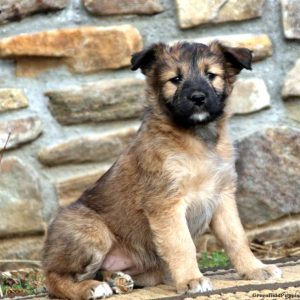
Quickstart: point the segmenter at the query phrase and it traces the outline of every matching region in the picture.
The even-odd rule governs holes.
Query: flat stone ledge
[[[211,0],[176,0],[177,11],[179,23],[179,26],[184,29],[193,27],[204,24],[213,23],[218,23],[232,21],[239,21],[251,19],[256,18],[261,16],[263,11],[264,0],[245,0],[241,1],[231,0],[216,0],[212,2]]]
[[[234,35],[225,35],[199,38],[189,39],[183,40],[185,41],[198,43],[202,43],[207,45],[213,41],[217,40],[221,42],[225,45],[232,47],[243,47],[247,48],[253,52],[253,61],[258,61],[266,58],[272,56],[272,43],[270,37],[266,34],[238,34]],[[174,41],[169,43],[172,44],[178,41]]]
[[[267,108],[271,106],[270,97],[266,86],[264,80],[257,78],[250,78],[248,79],[238,79],[234,84],[233,90],[228,99],[229,103],[230,111],[234,114],[247,114],[259,111],[263,109]]]
[[[63,90],[49,91],[44,94],[49,98],[49,108],[53,116],[61,123],[65,125],[80,124],[87,122],[101,122],[136,118],[141,116],[144,106],[144,93],[145,85],[144,80],[132,78],[121,79],[105,80],[75,87],[68,87]]]
[[[33,116],[35,117],[30,117],[0,122],[0,149],[2,149],[8,138],[8,142],[6,146],[6,149],[16,148],[25,143],[30,142],[38,138],[41,134],[43,130],[42,123],[40,118]]]
[[[284,80],[284,82],[282,90],[282,96],[284,100],[292,98],[300,98],[300,57],[296,62],[292,69],[289,71]]]
[[[106,69],[116,69],[130,65],[131,53],[138,51],[142,48],[142,38],[137,29],[130,25],[119,25],[121,26],[101,27],[86,27],[66,28],[28,34],[24,34],[0,39],[0,58],[6,58],[15,59],[17,64],[18,75],[23,76],[29,73],[30,77],[46,70],[43,62],[48,62],[49,60],[54,63],[46,66],[50,68],[60,65],[66,65],[72,73],[91,73]]]
[[[159,0],[121,0],[123,1],[117,0],[102,1],[96,0],[83,0],[83,3],[86,9],[91,13],[95,15],[103,16],[108,15],[117,15],[136,14],[149,15],[159,13],[163,11],[164,9]]]
[[[26,17],[35,13],[43,12],[47,12],[51,11],[60,10],[66,7],[68,3],[68,0],[44,0],[40,1],[32,0],[0,0],[0,24],[2,24],[13,21],[18,21]]]
[[[2,88],[4,89],[0,89],[0,112],[4,112],[19,109],[28,107],[28,102],[27,98],[22,90],[18,89],[10,88]]]
[[[300,1],[296,0],[281,0],[282,14],[282,20],[284,32],[285,37],[288,39],[300,39]]]
[[[51,166],[74,163],[95,162],[102,162],[114,158],[121,153],[124,148],[129,144],[136,134],[136,128],[130,128],[126,129],[122,129],[114,133],[85,136],[77,138],[42,149],[39,153],[38,157],[41,163],[48,166]]]

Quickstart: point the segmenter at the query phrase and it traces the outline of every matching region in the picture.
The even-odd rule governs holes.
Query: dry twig
[[[8,135],[7,139],[3,148],[0,152],[0,165],[1,167],[1,162],[5,151],[11,135],[11,130],[8,134]]]

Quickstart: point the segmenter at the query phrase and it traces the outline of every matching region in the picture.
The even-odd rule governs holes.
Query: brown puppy
[[[209,280],[202,275],[197,264],[194,240],[209,227],[222,243],[232,263],[240,275],[249,279],[267,279],[280,277],[282,272],[275,266],[262,264],[251,252],[237,212],[234,196],[236,185],[236,175],[234,165],[234,151],[227,133],[228,114],[226,107],[226,102],[236,76],[243,68],[251,69],[251,52],[244,48],[229,48],[215,41],[208,46],[201,44],[178,43],[171,47],[163,44],[156,44],[132,56],[132,70],[140,68],[147,78],[146,105],[143,122],[133,143],[126,149],[107,173],[82,195],[78,201],[61,211],[49,228],[49,233],[45,245],[43,263],[49,292],[58,297],[73,299],[94,299],[111,295],[112,291],[109,285],[94,279],[98,270],[113,272],[120,271],[132,275],[137,284],[154,285],[171,279],[175,283],[178,293],[205,291],[212,289]],[[133,283],[127,274],[124,284],[131,288]]]

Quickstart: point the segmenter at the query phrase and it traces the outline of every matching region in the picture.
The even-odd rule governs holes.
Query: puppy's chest
[[[186,216],[190,231],[193,237],[195,237],[200,234],[206,229],[219,202],[220,198],[220,194],[234,171],[233,163],[222,159],[216,155],[212,154],[208,157],[199,156],[186,153],[174,155],[169,157],[165,164],[165,167],[168,171],[173,183],[174,187],[178,192],[187,207]]]

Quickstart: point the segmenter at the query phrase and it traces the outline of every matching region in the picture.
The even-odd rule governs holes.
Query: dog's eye
[[[209,81],[210,81],[214,80],[217,75],[212,73],[208,72],[206,75]]]
[[[179,76],[174,77],[169,80],[170,81],[174,84],[177,85],[182,81],[182,76],[178,75]]]

